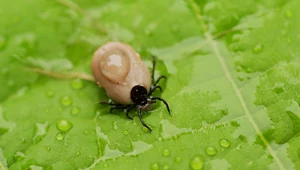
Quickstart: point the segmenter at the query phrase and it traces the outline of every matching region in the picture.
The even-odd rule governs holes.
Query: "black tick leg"
[[[151,133],[152,131],[152,129],[143,121],[142,114],[142,109],[140,106],[138,109],[138,115],[140,120],[144,127],[145,126]]]
[[[163,99],[159,97],[151,97],[151,100],[156,101],[154,100],[159,100],[163,102],[165,105],[170,115],[171,115],[170,109],[168,103]]]

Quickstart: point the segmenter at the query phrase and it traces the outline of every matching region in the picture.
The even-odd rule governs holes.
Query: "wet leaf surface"
[[[299,169],[300,149],[299,135],[300,129],[300,57],[299,10],[300,2],[295,0],[240,1],[236,0],[224,1],[196,1],[192,0],[178,1],[167,0],[123,1],[60,0],[46,1],[30,0],[26,1],[13,0],[0,2],[0,59],[0,169],[184,169]],[[90,62],[94,51],[101,45],[109,41],[119,41],[131,44],[151,69],[151,55],[157,55],[157,75],[167,75],[167,80],[162,82],[163,92],[161,96],[169,102],[173,116],[170,116],[163,104],[155,104],[152,110],[144,115],[144,120],[154,130],[150,134],[141,124],[135,111],[131,113],[135,120],[129,120],[122,111],[109,112],[109,108],[98,104],[98,102],[108,100],[104,90],[99,88],[96,84],[82,80],[60,80],[30,72],[24,71],[24,67],[38,67],[49,70],[91,73]]]

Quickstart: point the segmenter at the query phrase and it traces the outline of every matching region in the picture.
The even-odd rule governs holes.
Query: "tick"
[[[129,113],[132,109],[137,108],[140,121],[146,128],[152,131],[150,127],[143,121],[142,111],[148,110],[150,105],[156,102],[157,100],[163,102],[170,115],[170,109],[166,100],[156,96],[151,96],[156,89],[163,90],[158,84],[161,79],[166,79],[166,76],[160,76],[155,81],[154,77],[156,61],[156,57],[153,57],[153,62],[152,73],[150,76],[150,71],[140,58],[139,54],[134,51],[129,45],[118,42],[109,42],[98,49],[94,54],[91,64],[93,74],[97,84],[105,89],[108,97],[112,99],[115,103],[105,102],[100,102],[103,104],[112,106],[110,111],[117,109],[125,109],[126,116],[130,119],[133,119]]]

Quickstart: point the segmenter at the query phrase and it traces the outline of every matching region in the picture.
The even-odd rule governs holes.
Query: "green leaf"
[[[123,1],[61,0],[48,1],[42,0],[12,1],[0,1],[0,87],[0,169],[166,169],[300,169],[300,66],[299,1],[293,0],[240,1],[236,0],[221,1],[193,0],[178,1],[166,0]],[[91,73],[90,62],[95,50],[108,41],[120,41],[131,45],[141,56],[151,70],[151,55],[157,56],[157,65],[156,76],[166,75],[168,80],[160,82],[164,92],[155,94],[165,99],[171,106],[171,117],[162,103],[156,103],[149,112],[143,112],[144,121],[154,130],[150,134],[141,124],[136,111],[132,111],[133,120],[129,120],[122,111],[109,112],[109,107],[97,104],[108,99],[104,89],[98,88],[96,84],[79,79],[69,80],[60,80],[24,70],[28,67],[37,67],[47,70]]]

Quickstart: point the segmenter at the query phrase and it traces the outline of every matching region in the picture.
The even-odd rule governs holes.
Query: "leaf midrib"
[[[286,169],[277,155],[275,150],[272,148],[270,144],[264,136],[262,132],[259,128],[257,123],[254,121],[253,117],[250,113],[250,112],[242,95],[240,90],[237,86],[231,75],[227,65],[222,56],[218,47],[214,41],[212,36],[207,29],[207,26],[203,20],[200,12],[197,6],[194,1],[195,0],[189,0],[188,3],[190,4],[193,11],[196,16],[197,21],[199,22],[202,28],[202,30],[205,34],[205,37],[212,50],[215,54],[219,62],[226,77],[231,84],[240,103],[243,109],[248,120],[251,124],[257,134],[263,142],[267,149],[274,159],[279,168],[282,170]]]

